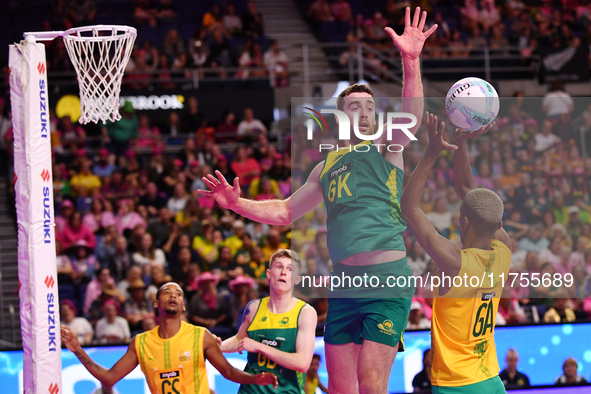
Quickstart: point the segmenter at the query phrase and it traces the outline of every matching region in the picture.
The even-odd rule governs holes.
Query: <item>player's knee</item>
[[[330,394],[359,394],[359,390],[356,382],[352,382],[345,379],[330,379],[329,375],[329,381],[328,390]]]
[[[383,379],[377,371],[373,370],[366,370],[358,375],[359,381],[359,394],[382,394],[387,392],[387,380]]]

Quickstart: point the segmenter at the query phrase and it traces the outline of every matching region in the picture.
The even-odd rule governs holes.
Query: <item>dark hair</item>
[[[360,84],[353,84],[344,90],[340,93],[337,99],[337,109],[342,110],[344,105],[344,97],[346,97],[353,93],[368,93],[372,97],[374,96],[373,92],[368,85]]]
[[[319,361],[321,361],[321,356],[318,354],[314,354],[312,358],[313,360],[316,359]]]

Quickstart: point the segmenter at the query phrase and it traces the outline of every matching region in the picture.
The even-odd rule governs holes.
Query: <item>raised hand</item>
[[[72,351],[73,353],[77,351],[80,347],[79,341],[77,335],[69,328],[61,325],[61,340],[64,345],[68,348],[68,350]]]
[[[426,111],[425,118],[425,124],[428,130],[429,145],[428,149],[437,153],[438,154],[445,150],[455,150],[459,148],[456,145],[450,144],[443,139],[444,132],[445,128],[445,122],[441,122],[438,129],[438,117]]]
[[[213,190],[209,191],[199,189],[198,192],[201,194],[212,197],[216,200],[218,204],[224,208],[231,209],[236,205],[240,197],[240,189],[238,177],[235,177],[233,186],[229,185],[222,173],[216,170],[215,173],[217,178],[211,174],[207,175],[207,177],[202,177],[202,180]]]
[[[275,374],[268,372],[263,372],[256,375],[255,376],[255,380],[256,384],[261,385],[273,385],[273,388],[276,389],[278,385],[278,380]]]
[[[425,25],[427,14],[426,10],[421,13],[421,8],[417,7],[415,11],[414,17],[411,24],[411,12],[410,7],[407,7],[405,17],[405,26],[403,34],[399,36],[392,28],[386,26],[385,30],[390,36],[400,52],[403,59],[418,59],[423,47],[425,41],[437,28],[437,24],[433,25],[430,29],[425,32],[423,32]]]
[[[492,129],[496,122],[492,121],[488,126],[480,128],[480,129],[473,132],[468,132],[460,128],[456,129],[454,133],[454,137],[456,141],[463,140],[475,139],[476,138],[487,133]]]

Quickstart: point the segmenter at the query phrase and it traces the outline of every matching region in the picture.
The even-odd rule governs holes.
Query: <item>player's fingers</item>
[[[207,177],[214,185],[219,186],[220,184],[219,180],[213,175],[212,174],[208,174]]]
[[[434,33],[438,26],[437,24],[434,24],[431,28],[424,33],[425,38],[427,38]]]
[[[200,194],[207,196],[211,196],[212,194],[212,192],[210,191],[199,189],[196,191]]]
[[[425,11],[423,11],[418,27],[421,32],[423,31],[426,22],[427,12]]]
[[[225,178],[222,173],[218,170],[216,170],[215,173],[219,180],[221,184],[225,186],[228,185],[228,184]]]
[[[395,31],[391,28],[389,27],[385,27],[385,29],[384,29],[390,36],[395,42],[399,37]]]
[[[445,123],[446,122],[442,121],[439,127],[439,132],[442,136],[443,135],[445,128]]]
[[[238,177],[235,177],[233,184],[234,189],[236,190],[240,190],[239,179]]]
[[[210,187],[211,189],[215,189],[217,186],[207,178],[206,177],[202,177],[202,179],[206,185]]]
[[[421,8],[419,7],[418,6],[415,10],[415,12],[412,23],[412,27],[418,27],[420,14]]]
[[[457,145],[451,144],[444,141],[444,148],[447,150],[456,150],[458,149]]]
[[[410,7],[406,7],[405,14],[405,28],[411,26],[411,12]]]

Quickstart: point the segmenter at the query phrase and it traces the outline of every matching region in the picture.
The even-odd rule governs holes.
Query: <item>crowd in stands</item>
[[[255,1],[237,0],[226,2],[202,4],[197,2],[166,0],[157,1],[137,0],[133,8],[122,8],[117,16],[121,23],[138,28],[138,35],[131,58],[126,68],[124,83],[132,89],[143,89],[154,88],[171,89],[195,78],[212,77],[222,79],[229,77],[241,79],[254,78],[272,78],[275,87],[287,86],[288,80],[288,60],[284,51],[280,50],[276,41],[267,39],[264,34],[264,26],[261,14],[257,11]],[[70,3],[58,1],[61,6],[56,8],[54,17],[43,26],[48,30],[59,30],[100,23],[113,24],[112,15],[104,14],[110,6],[99,0],[75,0]],[[56,39],[50,44],[49,71],[74,72],[62,39]]]
[[[332,42],[363,43],[383,52],[387,58],[394,59],[399,55],[384,27],[392,27],[398,34],[402,34],[404,27],[405,7],[419,6],[429,14],[426,29],[435,23],[439,25],[434,35],[427,40],[422,55],[423,59],[437,59],[437,61],[428,60],[424,66],[439,64],[448,67],[458,66],[459,63],[446,63],[445,58],[465,58],[469,56],[482,56],[481,50],[488,47],[492,56],[514,55],[517,61],[512,66],[531,65],[531,56],[539,53],[539,48],[557,48],[576,47],[589,44],[591,36],[591,4],[587,1],[543,1],[535,4],[521,0],[501,2],[491,0],[429,1],[410,2],[399,0],[368,2],[357,0],[308,0],[301,3],[303,12],[321,40]],[[391,67],[383,59],[377,58],[373,53],[368,55],[366,68],[375,73]],[[350,61],[356,62],[356,47],[351,47],[350,51],[341,51],[339,63],[342,67],[347,68]],[[497,60],[497,65],[509,65],[508,60]]]

